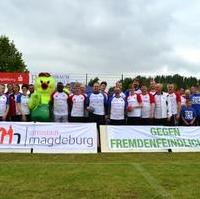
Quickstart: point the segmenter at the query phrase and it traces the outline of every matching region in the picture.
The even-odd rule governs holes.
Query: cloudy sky
[[[17,48],[23,53],[23,57],[31,72],[37,72],[44,71],[64,73],[103,73],[118,74],[125,73],[148,74],[154,75],[159,74],[173,74],[178,73],[184,75],[200,75],[200,1],[198,0],[1,0],[0,5],[0,34],[7,35],[15,43]]]

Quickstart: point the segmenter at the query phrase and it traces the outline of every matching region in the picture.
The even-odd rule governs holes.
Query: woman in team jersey
[[[127,98],[128,107],[127,108],[128,113],[127,124],[130,125],[140,125],[141,123],[141,113],[142,103],[141,96],[139,94],[135,93],[135,87],[133,87],[130,89],[129,96]]]
[[[74,94],[73,94],[68,98],[69,116],[69,122],[84,122],[85,120],[85,113],[86,103],[86,99],[85,95],[81,94],[80,84],[78,83],[77,82],[74,86]]]
[[[21,88],[22,88],[22,94],[20,95],[18,95],[17,101],[17,105],[20,113],[21,113],[22,118],[20,119],[23,121],[30,121],[30,110],[28,106],[29,97],[28,92],[28,88],[30,87],[26,84],[23,84]]]

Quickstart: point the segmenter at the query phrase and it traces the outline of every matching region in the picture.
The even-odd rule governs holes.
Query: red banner
[[[14,73],[4,72],[0,72],[0,83],[8,84],[9,83],[24,84],[29,84],[29,73]]]

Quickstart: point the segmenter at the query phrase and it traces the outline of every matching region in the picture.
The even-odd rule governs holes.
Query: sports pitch
[[[200,153],[120,153],[116,154],[101,154],[81,155],[77,154],[69,155],[23,154],[0,154],[0,199],[43,199],[50,198],[54,199],[75,198],[75,199],[82,198],[134,198],[192,198],[200,198]]]

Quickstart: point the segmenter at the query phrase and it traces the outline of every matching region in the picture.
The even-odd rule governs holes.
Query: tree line
[[[163,85],[163,90],[167,91],[167,84],[172,83],[174,84],[176,89],[178,90],[181,88],[185,89],[189,89],[193,86],[197,86],[200,85],[200,79],[195,78],[197,77],[191,77],[193,76],[188,77],[182,76],[178,74],[174,74],[176,75],[158,75],[154,77],[149,76],[149,77],[142,76],[138,75],[138,76],[131,78],[132,77],[123,78],[125,79],[116,80],[116,82],[118,81],[122,83],[123,89],[124,91],[130,88],[131,84],[132,84],[134,79],[138,79],[140,82],[140,87],[141,85],[145,85],[148,87],[150,86],[150,82],[153,80],[158,83],[162,83]],[[90,79],[88,86],[92,86],[95,82],[99,82],[99,78],[97,77],[93,78],[95,79]],[[110,88],[110,92],[111,91],[115,88],[113,87]],[[105,80],[106,82],[106,79]]]

